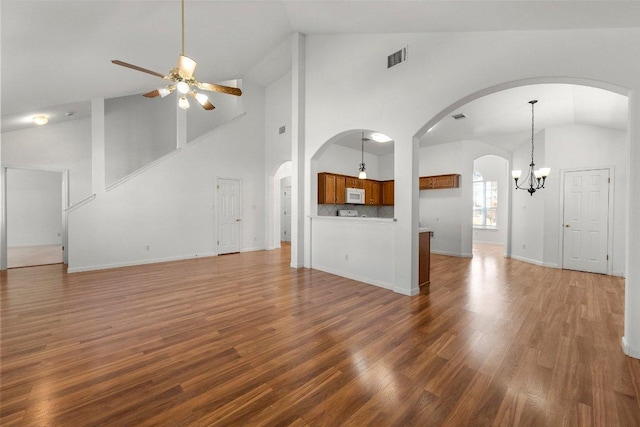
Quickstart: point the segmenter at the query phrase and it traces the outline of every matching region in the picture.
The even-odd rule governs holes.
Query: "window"
[[[498,185],[498,181],[485,181],[483,177],[478,171],[474,171],[473,176],[473,226],[477,228],[496,228],[497,224]]]

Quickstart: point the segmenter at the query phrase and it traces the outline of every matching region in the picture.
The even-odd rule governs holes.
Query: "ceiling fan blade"
[[[160,94],[158,90],[156,90],[158,89],[154,90],[144,94],[142,95],[145,97],[153,98],[159,96]]]
[[[216,107],[208,101],[207,101],[201,106],[206,110],[212,110]]]
[[[242,96],[242,91],[238,88],[230,87],[221,85],[199,82],[195,85],[199,88],[204,90],[213,91],[234,95],[238,96]]]
[[[184,55],[179,55],[178,63],[178,67],[179,73],[183,78],[188,79],[192,77],[195,70],[197,66],[197,62],[191,58]]]
[[[166,77],[164,75],[144,68],[131,64],[118,60],[112,60],[111,62],[116,65],[118,65],[132,69],[146,73],[159,77],[164,79]]]

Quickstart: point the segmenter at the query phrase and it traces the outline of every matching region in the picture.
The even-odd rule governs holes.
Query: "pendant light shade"
[[[367,177],[366,170],[366,166],[364,162],[364,142],[370,140],[364,136],[364,132],[362,132],[361,145],[361,162],[359,165],[359,176],[358,174],[359,179],[366,179]]]

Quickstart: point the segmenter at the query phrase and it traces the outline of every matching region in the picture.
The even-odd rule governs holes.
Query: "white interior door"
[[[608,266],[608,257],[609,169],[604,169],[565,172],[564,177],[563,252],[563,268],[567,269],[606,274]]]
[[[281,219],[282,217],[281,228],[281,241],[291,242],[291,186],[286,186],[283,191],[281,199],[282,201],[282,212]]]
[[[224,179],[220,178],[217,185],[218,201],[218,254],[236,253],[240,251],[241,218],[240,203],[240,180],[232,179]]]

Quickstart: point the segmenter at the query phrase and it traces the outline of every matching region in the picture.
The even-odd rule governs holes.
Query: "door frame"
[[[62,196],[61,205],[61,215],[62,235],[61,243],[63,250],[62,259],[63,265],[68,265],[68,226],[69,190],[69,169],[63,169],[15,166],[7,165],[0,168],[0,181],[2,188],[2,200],[0,200],[0,236],[0,270],[7,270],[8,223],[7,220],[8,204],[7,191],[8,186],[7,179],[7,173],[8,169],[14,169],[52,172],[61,173]]]
[[[570,168],[564,168],[560,169],[559,213],[560,220],[558,225],[559,229],[559,267],[563,270],[564,246],[564,215],[565,209],[564,205],[565,195],[565,174],[569,172],[578,172],[596,170],[609,170],[608,196],[607,253],[609,257],[607,261],[607,275],[613,275],[613,243],[614,221],[614,211],[615,167],[611,165],[607,166]]]
[[[238,209],[242,220],[243,208],[243,200],[242,193],[243,183],[241,178],[220,176],[216,176],[216,183],[214,200],[215,212],[215,222],[214,241],[216,242],[214,251],[216,255],[220,255],[219,250],[219,246],[217,243],[219,240],[220,214],[219,194],[220,190],[220,180],[230,180],[237,181],[239,194],[238,201]],[[241,220],[240,222],[238,232],[238,248],[239,252],[242,252],[243,225]]]

